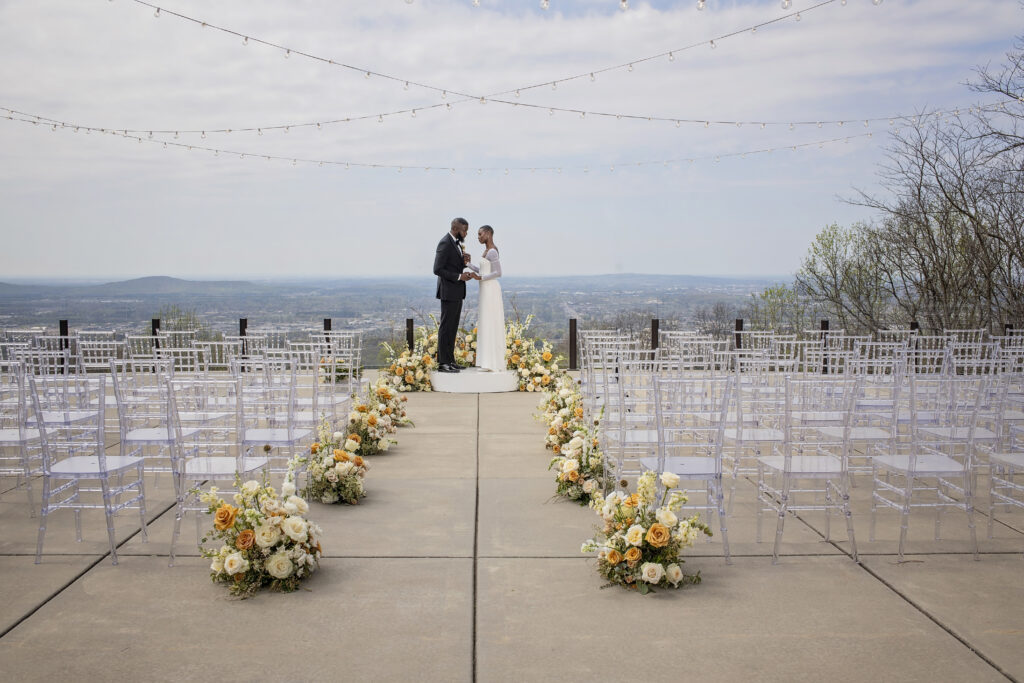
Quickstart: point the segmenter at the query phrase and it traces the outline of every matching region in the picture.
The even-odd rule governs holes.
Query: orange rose
[[[634,547],[629,548],[625,554],[625,559],[631,566],[634,565],[641,559],[642,555],[640,548],[634,546]]]
[[[671,533],[667,526],[660,523],[654,523],[649,529],[644,539],[652,546],[656,548],[660,548],[667,545],[671,537]]]
[[[544,375],[541,380],[543,385],[547,385],[550,383],[551,379],[549,375]]]
[[[575,410],[575,414],[577,418],[582,418],[584,413],[583,408],[578,406]]]
[[[521,360],[520,356],[518,354],[514,354],[511,358],[512,363],[517,364],[519,364]]]
[[[555,435],[557,431],[555,427],[551,426],[549,430],[549,435]]]
[[[395,375],[400,377],[404,374],[404,370],[401,368],[399,368],[392,366],[392,370]]]
[[[606,561],[611,565],[617,565],[623,561],[623,556],[618,550],[612,549],[607,552],[606,557]]]
[[[334,452],[334,458],[335,462],[349,461],[350,459],[349,455],[343,451],[336,449]]]
[[[353,433],[348,435],[348,439],[354,440],[357,444],[361,442],[361,437],[357,434]]]
[[[215,529],[223,531],[229,529],[234,525],[238,509],[224,502],[216,511],[214,521]]]
[[[311,445],[310,450],[311,454],[316,454],[318,453],[320,448],[320,444],[317,442],[315,442]]]
[[[406,372],[404,379],[407,384],[411,384],[415,382],[415,376],[413,373],[409,372],[407,374]],[[360,412],[364,412],[366,411],[362,411]]]
[[[560,454],[560,445],[556,443],[553,447],[553,452],[556,454]]]
[[[639,498],[638,494],[634,493],[625,500],[622,504],[628,507],[637,507],[639,503]]]
[[[393,411],[392,410],[390,407],[386,407],[388,408],[385,408],[384,413],[387,415],[391,415]]]
[[[568,474],[568,478],[570,481],[575,483],[579,480],[579,476],[580,476],[578,471],[573,471],[569,473]]]
[[[375,415],[370,415],[368,418],[367,422],[369,426],[376,426],[376,425],[378,421]]]
[[[357,466],[360,467],[364,466],[364,461],[362,457],[357,455],[352,458],[352,462]]]
[[[356,407],[356,411],[362,413],[368,412],[368,408],[365,404],[361,404],[357,406]]]
[[[545,351],[542,355],[542,357],[545,362],[549,362],[551,361],[553,357],[551,353],[552,352]]]
[[[432,358],[428,355],[424,355],[422,358],[422,363],[425,365],[430,365],[432,361]]]
[[[396,370],[396,365],[392,364],[389,369],[391,373],[394,373]]]
[[[249,529],[246,529],[240,532],[235,542],[235,547],[239,550],[247,550],[253,546],[255,539],[255,534],[253,530]]]

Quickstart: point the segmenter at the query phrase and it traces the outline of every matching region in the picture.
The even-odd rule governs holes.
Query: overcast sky
[[[621,12],[618,0],[551,0],[547,12],[535,0],[385,0],[164,0],[162,13],[130,0],[0,0],[0,106],[82,126],[144,130],[233,129],[232,133],[142,133],[143,141],[0,119],[0,279],[55,276],[109,278],[158,274],[207,279],[284,276],[429,275],[435,245],[454,215],[494,227],[506,274],[543,275],[630,272],[783,276],[794,272],[814,235],[828,223],[871,220],[871,213],[843,202],[857,187],[877,192],[876,166],[883,156],[889,122],[864,120],[977,103],[965,84],[978,64],[1000,61],[1024,23],[1024,9],[1014,0],[855,0],[825,4],[797,0],[785,11],[778,0],[711,1],[699,12],[694,1],[633,1]],[[489,95],[581,74],[585,77],[504,96],[538,108],[474,101],[414,85],[420,83],[474,95]],[[398,79],[391,80],[259,45],[256,38]],[[600,117],[595,112],[679,119],[746,122],[742,126]],[[368,116],[365,120],[254,133],[237,130]],[[682,49],[801,10],[802,15],[690,49]],[[251,41],[169,15],[170,10],[252,37]],[[163,146],[162,140],[235,152],[231,154]],[[839,123],[789,127],[789,121],[845,121]],[[453,104],[416,113],[387,114],[441,103]],[[402,166],[398,168],[345,167],[345,163]],[[588,115],[548,111],[549,107],[587,111]],[[640,60],[672,50],[674,59]],[[872,132],[846,142],[816,142]]]

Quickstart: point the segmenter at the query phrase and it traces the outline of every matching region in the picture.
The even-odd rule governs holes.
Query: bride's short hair
[[[484,225],[479,228],[484,231],[488,234],[492,236],[493,236],[494,232],[494,230],[491,226],[487,225]]]

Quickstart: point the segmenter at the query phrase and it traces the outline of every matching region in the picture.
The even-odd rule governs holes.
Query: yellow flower
[[[225,531],[234,525],[238,509],[224,502],[216,511],[214,525],[217,530]]]
[[[671,535],[670,530],[665,525],[656,522],[650,527],[644,539],[652,546],[656,548],[665,547],[669,542]]]
[[[551,361],[553,357],[552,353],[548,351],[545,351],[542,355],[543,361],[547,362]]]
[[[311,454],[317,454],[320,448],[320,444],[317,442],[315,442],[311,445],[310,450]]]
[[[625,554],[625,560],[634,566],[642,557],[642,552],[640,548],[636,546],[629,548]]]
[[[606,561],[611,565],[617,565],[623,561],[623,555],[619,551],[615,549],[610,549],[606,555]]]

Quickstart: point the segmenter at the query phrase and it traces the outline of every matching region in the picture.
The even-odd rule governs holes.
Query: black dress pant
[[[441,315],[439,325],[437,359],[439,365],[455,364],[454,348],[458,330],[463,302],[462,300],[441,300]]]

